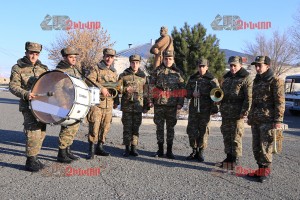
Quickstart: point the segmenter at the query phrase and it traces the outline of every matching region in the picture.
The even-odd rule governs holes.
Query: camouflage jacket
[[[146,77],[145,73],[141,70],[139,69],[135,74],[132,69],[132,68],[128,67],[130,68],[125,69],[124,72],[119,75],[119,81],[122,86],[123,86],[121,102],[121,110],[124,112],[143,112],[144,109],[147,109],[147,105],[146,98],[144,98],[144,86],[146,81]],[[127,92],[127,88],[130,86],[134,88],[134,93],[131,93],[131,94]]]
[[[30,61],[25,55],[24,57],[18,60],[16,64],[12,67],[9,86],[9,89],[11,93],[20,98],[19,107],[20,112],[29,110],[29,103],[28,99],[30,91],[34,82],[38,79],[41,74],[49,70],[47,66],[42,64],[38,59],[34,66]]]
[[[82,76],[82,72],[79,68],[78,66],[74,66],[69,64],[66,62],[62,60],[63,61],[60,61],[56,67],[56,71],[57,70],[67,73],[67,74],[77,78],[83,78]]]
[[[200,94],[200,112],[211,113],[211,109],[215,106],[213,101],[211,100],[210,95],[210,91],[214,88],[219,87],[219,84],[217,79],[213,77],[211,73],[207,71],[204,75],[200,75],[200,73],[198,72],[194,74],[190,77],[186,86],[187,94],[187,98],[191,100],[189,106],[189,113],[193,113],[197,112],[198,108],[198,107],[194,105],[194,101],[195,99],[193,96],[193,92],[195,91],[196,83],[197,81],[197,90]]]
[[[235,119],[239,119],[241,115],[248,115],[249,110],[251,105],[252,97],[252,82],[250,78],[249,73],[243,68],[241,68],[234,76],[230,71],[224,75],[224,81],[221,87],[224,93],[224,97],[222,101],[221,100],[220,110],[222,117],[230,118]]]
[[[254,80],[253,85],[253,99],[251,108],[248,116],[249,124],[256,123],[279,123],[283,122],[284,113],[285,107],[285,101],[284,84],[283,80],[279,79],[278,77],[274,76],[273,72],[270,68],[268,71],[261,75],[257,74]]]
[[[154,87],[154,89],[150,92],[154,93],[152,95],[152,99],[149,99],[149,102],[153,102],[155,106],[156,105],[175,106],[179,105],[183,106],[185,94],[182,93],[182,90],[185,90],[185,86],[184,81],[181,70],[178,69],[174,63],[171,67],[167,67],[163,64],[160,65],[160,66],[155,69],[152,75],[151,83]]]
[[[114,67],[113,66],[107,67],[105,62],[103,60],[95,66],[92,69],[91,68],[87,77],[88,78],[96,85],[97,85],[100,89],[104,87],[102,85],[103,83],[112,82],[117,82],[117,73]],[[119,98],[118,96],[113,99],[111,98],[101,98],[101,101],[99,105],[97,105],[98,107],[103,108],[113,109],[113,104],[119,104]],[[86,83],[90,85],[90,83],[88,82]]]

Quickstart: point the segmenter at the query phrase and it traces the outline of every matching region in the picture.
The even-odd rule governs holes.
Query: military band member
[[[284,85],[284,81],[278,77],[274,75],[273,71],[270,67],[270,58],[267,56],[256,56],[255,61],[250,64],[255,66],[257,74],[254,80],[253,85],[253,100],[251,108],[248,117],[248,124],[251,125],[253,140],[252,144],[254,157],[257,163],[259,168],[253,176],[257,178],[261,183],[268,179],[271,171],[272,157],[274,138],[273,132],[277,130],[282,128],[285,106]]]
[[[9,89],[11,93],[20,98],[19,107],[19,111],[22,112],[24,119],[24,132],[26,136],[26,156],[27,158],[25,167],[27,171],[36,172],[44,168],[44,166],[37,157],[39,153],[46,134],[46,124],[37,121],[31,112],[29,106],[29,101],[36,98],[36,94],[30,92],[31,88],[33,84],[39,77],[44,72],[48,71],[48,67],[42,64],[40,60],[38,60],[40,53],[42,49],[42,45],[37,43],[31,42],[26,42],[25,47],[26,52],[24,57],[18,60],[16,64],[12,67],[9,86]]]

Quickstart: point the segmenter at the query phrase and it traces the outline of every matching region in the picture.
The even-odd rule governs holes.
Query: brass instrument
[[[219,102],[223,99],[224,95],[224,93],[221,88],[216,87],[218,88],[213,88],[210,93],[210,98],[215,102]]]
[[[278,154],[282,151],[282,144],[283,138],[282,131],[283,133],[282,129],[272,129],[273,139],[273,152],[271,153]]]
[[[197,112],[200,113],[200,97],[195,98],[194,96],[194,106],[197,107]],[[196,80],[196,84],[195,88],[194,93],[197,92],[198,92],[198,85]]]
[[[103,98],[113,98],[117,97],[119,91],[120,92],[121,92],[123,88],[121,84],[118,82],[108,82],[101,84],[101,85],[109,90],[110,90],[114,91],[114,95],[106,97],[100,97]]]

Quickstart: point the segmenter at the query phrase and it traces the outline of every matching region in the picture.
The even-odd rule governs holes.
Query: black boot
[[[154,157],[163,157],[164,156],[164,152],[163,143],[162,144],[158,144],[158,150],[154,155]]]
[[[199,162],[203,162],[204,160],[203,150],[201,147],[198,151],[198,155],[197,160],[198,158]]]
[[[234,166],[234,167],[238,165],[239,159],[237,156],[233,156],[232,154],[232,163]]]
[[[105,156],[110,156],[110,154],[103,149],[103,143],[102,142],[98,142],[96,149],[96,153],[95,151],[96,155]]]
[[[38,158],[37,161],[39,163],[40,169],[44,169],[46,167],[45,164],[43,164]]]
[[[232,155],[231,154],[227,154],[227,157],[220,163],[219,167],[227,169],[230,168],[228,167],[232,165],[231,161],[232,163]]]
[[[87,159],[94,159],[95,153],[95,147],[94,143],[90,142],[89,143],[89,151],[88,152]]]
[[[79,160],[79,157],[75,156],[71,151],[71,150],[69,145],[66,149],[67,153],[67,155],[70,159],[75,160]]]
[[[185,159],[188,160],[192,160],[197,158],[197,153],[198,155],[197,148],[193,148],[193,152]]]
[[[57,159],[58,162],[65,163],[71,163],[73,160],[72,159],[68,157],[67,152],[67,150],[65,149],[61,149],[59,148]]]
[[[131,148],[130,155],[135,156],[135,157],[139,155],[136,149],[136,146],[135,145],[131,145]]]
[[[271,169],[267,166],[262,166],[262,168],[260,170],[259,182],[262,183],[266,181],[270,178]]]
[[[130,153],[130,149],[129,145],[125,145],[125,152],[123,154],[124,157],[129,157]]]
[[[41,168],[39,163],[36,158],[36,156],[30,156],[28,157],[27,158],[25,167],[26,169],[27,170],[31,172],[38,172]]]
[[[166,157],[171,159],[175,159],[175,157],[173,153],[172,152],[172,144],[168,144],[167,146],[167,150]]]

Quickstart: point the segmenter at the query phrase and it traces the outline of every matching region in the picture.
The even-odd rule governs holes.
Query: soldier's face
[[[39,57],[39,53],[37,52],[30,51],[26,51],[25,56],[26,54],[26,57],[30,60],[32,64],[35,64]]]
[[[114,60],[114,56],[112,55],[106,55],[108,54],[104,55],[104,60],[107,66],[111,66],[112,65]]]
[[[76,55],[69,55],[65,57],[64,56],[65,61],[71,65],[75,65],[77,60]]]
[[[200,75],[204,75],[207,71],[208,69],[207,65],[199,65],[198,68]]]
[[[230,70],[232,74],[236,74],[241,68],[243,66],[239,63],[235,63],[237,64],[230,64]]]
[[[259,63],[255,64],[255,67],[257,74],[262,74],[268,70],[269,69],[269,65],[267,65],[262,63]]]
[[[165,66],[167,67],[171,67],[174,63],[174,58],[172,57],[164,57],[163,61]]]
[[[140,66],[140,62],[138,61],[131,61],[130,64],[130,66],[134,72],[137,72]]]

